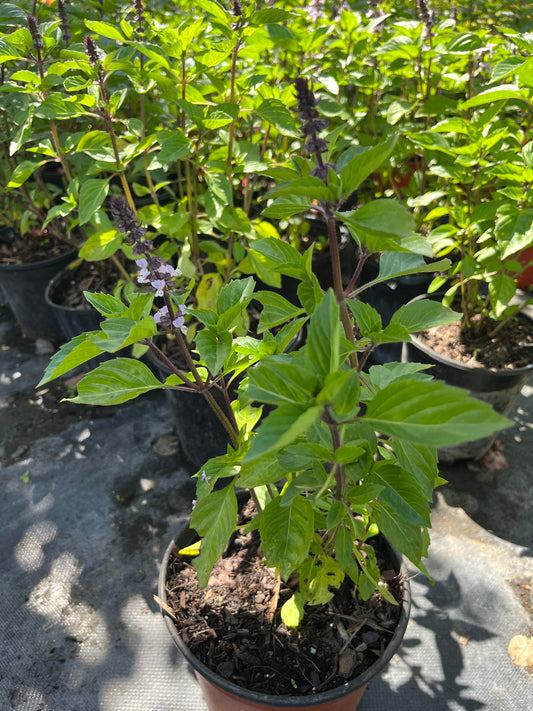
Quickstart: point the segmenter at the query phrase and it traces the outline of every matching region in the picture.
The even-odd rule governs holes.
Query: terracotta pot
[[[299,696],[278,696],[255,692],[239,686],[213,672],[193,655],[181,638],[174,622],[166,612],[162,610],[166,625],[176,646],[192,666],[201,688],[209,711],[278,711],[284,709],[297,709],[301,711],[355,711],[369,682],[384,669],[401,644],[408,623],[410,607],[410,587],[408,579],[405,574],[404,595],[399,622],[394,634],[381,657],[363,673],[339,687],[313,695]],[[160,569],[158,595],[163,602],[167,604],[166,585],[168,561],[176,544],[180,548],[191,544],[197,537],[196,532],[187,526],[167,548]],[[401,557],[396,550],[390,547],[391,563],[397,572],[402,568]]]
[[[411,342],[403,344],[402,361],[429,364],[433,366],[429,372],[432,376],[453,386],[461,387],[469,391],[471,395],[491,405],[495,411],[505,416],[511,412],[517,400],[523,386],[533,374],[533,365],[511,370],[499,369],[495,370],[458,363],[437,353],[412,335]],[[499,434],[495,434],[488,437],[450,447],[438,448],[439,461],[450,463],[460,459],[479,459],[488,451]]]
[[[533,246],[522,251],[516,258],[525,268],[517,277],[516,281],[519,288],[526,290],[533,285]]]

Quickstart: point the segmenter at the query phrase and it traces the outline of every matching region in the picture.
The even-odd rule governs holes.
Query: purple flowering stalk
[[[318,165],[311,171],[311,175],[319,178],[327,185],[328,170],[335,170],[335,165],[324,161],[322,155],[327,149],[328,145],[326,140],[317,135],[330,124],[327,120],[321,118],[317,108],[317,102],[313,92],[305,78],[299,76],[295,81],[298,116],[303,123],[300,129],[305,140],[304,149],[307,153],[314,154]],[[345,299],[336,229],[336,219],[331,205],[321,200],[318,209],[326,223],[328,240],[331,256],[333,284],[337,301],[340,307],[341,318],[345,334],[349,341],[355,345],[353,329]],[[357,368],[357,355],[355,351],[350,356],[351,367]]]
[[[170,329],[193,377],[194,383],[173,363],[151,339],[146,339],[145,342],[160,361],[170,368],[172,372],[178,376],[187,389],[203,394],[211,407],[227,431],[234,446],[238,446],[238,428],[231,413],[229,419],[224,413],[210,391],[210,387],[219,387],[216,383],[203,381],[195,365],[183,336],[186,332],[185,317],[188,309],[182,304],[175,307],[171,298],[171,292],[176,286],[175,279],[182,275],[180,270],[167,263],[156,252],[152,241],[145,238],[147,230],[139,222],[135,213],[123,197],[114,197],[111,201],[111,212],[120,231],[125,235],[124,242],[131,246],[133,255],[137,257],[136,261],[139,271],[137,279],[139,283],[145,285],[157,296],[163,297],[165,304],[154,314],[154,322],[164,328]]]

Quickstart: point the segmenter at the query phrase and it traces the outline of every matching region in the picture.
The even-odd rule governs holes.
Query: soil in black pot
[[[216,565],[207,587],[202,590],[198,588],[195,571],[189,558],[180,556],[176,546],[169,562],[167,584],[167,601],[173,611],[181,637],[193,654],[216,673],[239,685],[255,691],[283,696],[310,694],[335,688],[365,671],[381,656],[394,632],[400,616],[401,607],[390,604],[377,592],[364,602],[348,577],[328,604],[310,608],[303,623],[295,630],[288,630],[281,621],[279,609],[293,591],[283,583],[279,584],[272,571],[264,566],[257,532],[245,533],[242,528],[233,538],[225,553]],[[383,583],[399,602],[402,598],[402,581],[385,557],[383,542],[378,536],[375,545]],[[244,525],[250,514],[244,509],[238,524]]]
[[[460,329],[460,321],[426,330],[417,334],[419,340],[440,355],[466,365],[497,369],[514,369],[533,365],[533,320],[521,314],[508,321],[495,332],[498,322],[487,320],[478,334],[474,335],[469,332],[463,333]]]

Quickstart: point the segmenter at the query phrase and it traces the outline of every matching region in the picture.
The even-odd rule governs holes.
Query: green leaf
[[[222,204],[232,206],[233,204],[233,192],[231,184],[225,174],[211,171],[205,174],[206,181],[212,193]]]
[[[355,317],[356,323],[361,335],[365,337],[371,337],[371,334],[382,331],[382,322],[381,317],[379,314],[373,307],[366,303],[358,300],[348,300],[347,303],[348,307]]]
[[[303,309],[296,307],[286,299],[282,295],[272,291],[261,291],[255,293],[254,296],[263,306],[257,331],[260,334],[266,330],[282,324],[292,319],[302,315],[304,313]]]
[[[531,104],[529,94],[526,89],[522,89],[515,85],[509,84],[505,84],[502,86],[492,87],[486,90],[459,105],[459,109],[463,110],[484,105],[496,101],[507,99],[518,99]]]
[[[342,522],[347,512],[345,507],[343,503],[339,501],[335,501],[332,505],[327,514],[327,526],[328,530],[333,529]]]
[[[85,24],[88,29],[103,37],[125,43],[126,39],[114,24],[112,25],[104,22],[96,21],[91,21],[85,20]]]
[[[267,98],[262,103],[257,110],[257,114],[263,119],[277,128],[283,135],[287,135],[295,137],[300,135],[295,121],[290,111],[279,99],[271,98]]]
[[[316,399],[318,404],[327,404],[332,406],[336,415],[341,418],[356,415],[359,409],[358,399],[360,386],[359,374],[357,370],[351,368],[346,370],[334,372],[327,375],[325,380],[325,384]]]
[[[281,467],[277,460],[269,458],[264,460],[255,461],[250,464],[243,464],[238,478],[237,485],[244,488],[254,488],[263,485],[276,483],[282,479],[286,474],[285,470]]]
[[[303,369],[300,365],[293,362],[285,355],[279,355],[265,360],[249,372],[249,382],[247,390],[248,396],[263,403],[280,404],[284,402],[301,405],[309,403],[314,399],[312,390],[314,381],[313,372]]]
[[[439,447],[458,444],[484,437],[511,426],[511,421],[494,412],[488,404],[469,396],[467,392],[459,388],[448,386],[439,381],[423,382],[412,380],[398,382],[394,382],[378,392],[369,403],[364,421],[383,434],[404,439],[415,444],[421,444]]]
[[[281,23],[295,16],[288,11],[278,8],[266,8],[264,9],[255,11],[250,15],[249,22],[251,26],[262,26],[268,24]]]
[[[202,589],[207,585],[209,577],[216,562],[221,555],[235,527],[237,520],[238,506],[233,484],[219,491],[214,491],[199,501],[192,513],[191,520],[191,526],[202,536],[202,540],[200,556],[195,559],[193,564],[197,572],[199,585]]]
[[[416,240],[412,237],[414,222],[410,213],[402,206],[394,200],[381,199],[370,202],[364,205],[357,210],[343,213],[336,213],[340,220],[345,224],[356,241],[366,246],[370,252],[393,251],[402,251],[406,252],[415,251],[422,254],[432,255],[432,250],[427,240],[417,236]]]
[[[331,288],[316,307],[310,320],[307,338],[306,350],[308,358],[315,372],[323,376],[337,370],[339,366],[340,328],[340,321],[339,308],[334,293]]]
[[[284,181],[270,190],[263,198],[264,201],[272,197],[281,196],[285,195],[290,197],[299,196],[307,197],[313,200],[322,200],[327,202],[336,198],[320,178],[311,176],[309,177],[301,178],[294,180]]]
[[[81,226],[93,219],[96,212],[102,205],[108,193],[109,187],[109,181],[106,179],[90,179],[82,183],[79,196],[79,222]]]
[[[390,323],[404,326],[410,334],[434,327],[455,322],[462,316],[448,307],[442,305],[442,303],[428,299],[421,299],[404,305],[399,308],[392,316]]]
[[[212,375],[217,375],[224,365],[231,353],[232,343],[232,335],[227,331],[217,332],[211,329],[206,328],[196,334],[196,345],[201,358],[204,362]]]
[[[84,290],[84,295],[87,301],[101,314],[106,317],[121,316],[127,309],[126,305],[117,297],[108,294],[100,293],[90,293]]]
[[[516,280],[507,275],[494,275],[489,282],[489,293],[490,303],[496,317],[500,317],[503,313],[516,293]]]
[[[161,131],[156,134],[157,140],[161,148],[158,154],[159,160],[164,163],[171,163],[187,156],[191,150],[191,144],[188,138],[184,135],[175,131]]]
[[[101,325],[101,331],[95,331],[90,334],[90,339],[102,351],[113,353],[121,349],[138,341],[154,336],[157,332],[157,328],[153,318],[149,316],[139,321],[131,318],[123,317],[115,317],[104,321]]]
[[[101,350],[96,347],[90,340],[90,333],[82,333],[60,347],[60,348],[52,357],[41,380],[36,387],[38,387],[68,372],[74,368],[88,361],[92,358],[100,354]],[[97,330],[91,333],[100,333]]]
[[[304,617],[304,605],[302,596],[299,592],[295,592],[282,606],[280,612],[283,623],[289,628],[294,628],[298,626]]]
[[[265,238],[253,242],[250,248],[252,252],[262,256],[264,264],[282,274],[305,280],[308,274],[304,257],[293,247],[289,244],[279,239],[273,238]]]
[[[396,511],[383,501],[373,503],[373,516],[378,527],[381,533],[389,540],[391,544],[410,559],[414,564],[423,569],[421,565],[421,558],[427,555],[427,538],[419,526],[410,523],[398,518]]]
[[[269,414],[260,426],[257,433],[251,442],[250,448],[244,459],[245,462],[250,462],[269,453],[274,453],[292,442],[301,434],[307,431],[310,426],[319,419],[323,411],[323,406],[308,406],[288,403],[280,406],[274,411]]]
[[[259,529],[262,541],[262,547],[268,567],[274,567],[279,568],[281,576],[284,580],[288,579],[293,571],[297,569],[307,557],[314,533],[314,524],[313,507],[311,501],[298,495],[289,506],[282,506],[282,497],[277,497],[268,503],[261,515]]]
[[[235,18],[228,12],[217,2],[214,0],[197,0],[196,5],[212,15],[216,20],[229,27]]]
[[[154,390],[163,388],[163,384],[153,375],[151,370],[142,362],[126,358],[116,358],[99,366],[85,376],[78,384],[78,395],[74,398],[70,398],[69,401],[82,404],[107,406],[120,404],[135,398],[142,394]]]
[[[387,462],[377,462],[372,473],[364,480],[371,484],[376,483],[382,487],[379,497],[393,509],[398,517],[414,525],[425,526],[430,526],[430,512],[427,500],[420,488],[416,479],[410,474],[409,470],[404,470],[400,467]]]
[[[370,175],[375,172],[380,165],[390,156],[398,140],[398,135],[394,134],[384,142],[372,147],[357,155],[344,166],[340,173],[340,177],[343,195],[348,196]]]
[[[121,247],[123,238],[121,233],[115,229],[105,230],[94,232],[85,242],[79,251],[79,256],[88,261],[98,261],[107,259],[114,254]]]
[[[312,202],[311,198],[295,196],[291,198],[285,198],[283,197],[273,201],[262,213],[263,216],[276,219],[283,219],[307,211],[311,206]]]
[[[26,160],[18,164],[13,171],[9,179],[6,189],[14,188],[18,188],[25,183],[28,178],[36,171],[39,166],[43,165],[47,161],[34,162]]]

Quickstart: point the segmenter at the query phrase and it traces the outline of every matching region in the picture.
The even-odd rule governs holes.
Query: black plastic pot
[[[364,291],[361,295],[361,300],[374,308],[381,315],[383,327],[388,325],[394,313],[402,306],[418,296],[426,293],[429,285],[433,279],[433,274],[416,274],[401,277],[377,284]],[[402,356],[402,343],[389,343],[377,347],[371,354],[368,361],[369,365],[400,361]],[[360,283],[364,284],[378,277],[379,265],[373,262],[367,261],[363,267]]]
[[[495,411],[505,416],[511,412],[517,400],[523,386],[533,374],[533,365],[511,370],[499,369],[495,370],[458,363],[437,353],[412,335],[411,342],[403,344],[402,361],[429,364],[433,366],[429,372],[434,378],[445,381],[449,385],[461,387],[469,391],[471,395],[491,405]],[[480,459],[489,449],[497,437],[497,433],[488,437],[454,446],[438,449],[439,461],[450,463],[460,459]]]
[[[297,709],[301,711],[355,711],[368,683],[384,669],[401,644],[408,622],[411,602],[409,581],[405,573],[404,578],[404,597],[399,622],[394,634],[382,655],[363,673],[339,687],[312,695],[283,697],[255,692],[239,686],[213,672],[193,655],[181,638],[173,620],[166,612],[162,610],[167,628],[176,646],[194,669],[209,711],[277,711],[283,709]],[[168,562],[175,546],[182,548],[197,540],[197,534],[187,526],[167,548],[161,565],[158,586],[158,597],[167,604],[166,586]],[[398,573],[402,568],[401,556],[391,547],[389,548],[391,564]]]
[[[45,300],[54,313],[65,338],[69,340],[77,335],[86,331],[97,330],[103,319],[102,315],[87,303],[84,308],[76,308],[64,305],[62,301],[62,295],[67,287],[76,277],[84,261],[80,259],[71,262],[64,268],[54,275],[47,285],[45,291]]]
[[[41,337],[57,342],[62,340],[62,332],[52,309],[45,299],[45,290],[51,278],[60,270],[71,261],[76,253],[74,249],[62,255],[27,264],[0,264],[0,285],[7,301],[25,337],[34,339]]]
[[[224,427],[214,413],[206,399],[201,394],[186,391],[166,389],[165,396],[172,412],[175,429],[183,452],[195,467],[199,468],[209,459],[226,453],[230,438]],[[157,359],[152,352],[148,351],[145,357],[149,366],[163,381],[171,374],[171,369]],[[218,404],[224,411],[226,406],[222,395],[217,391],[210,389]]]

